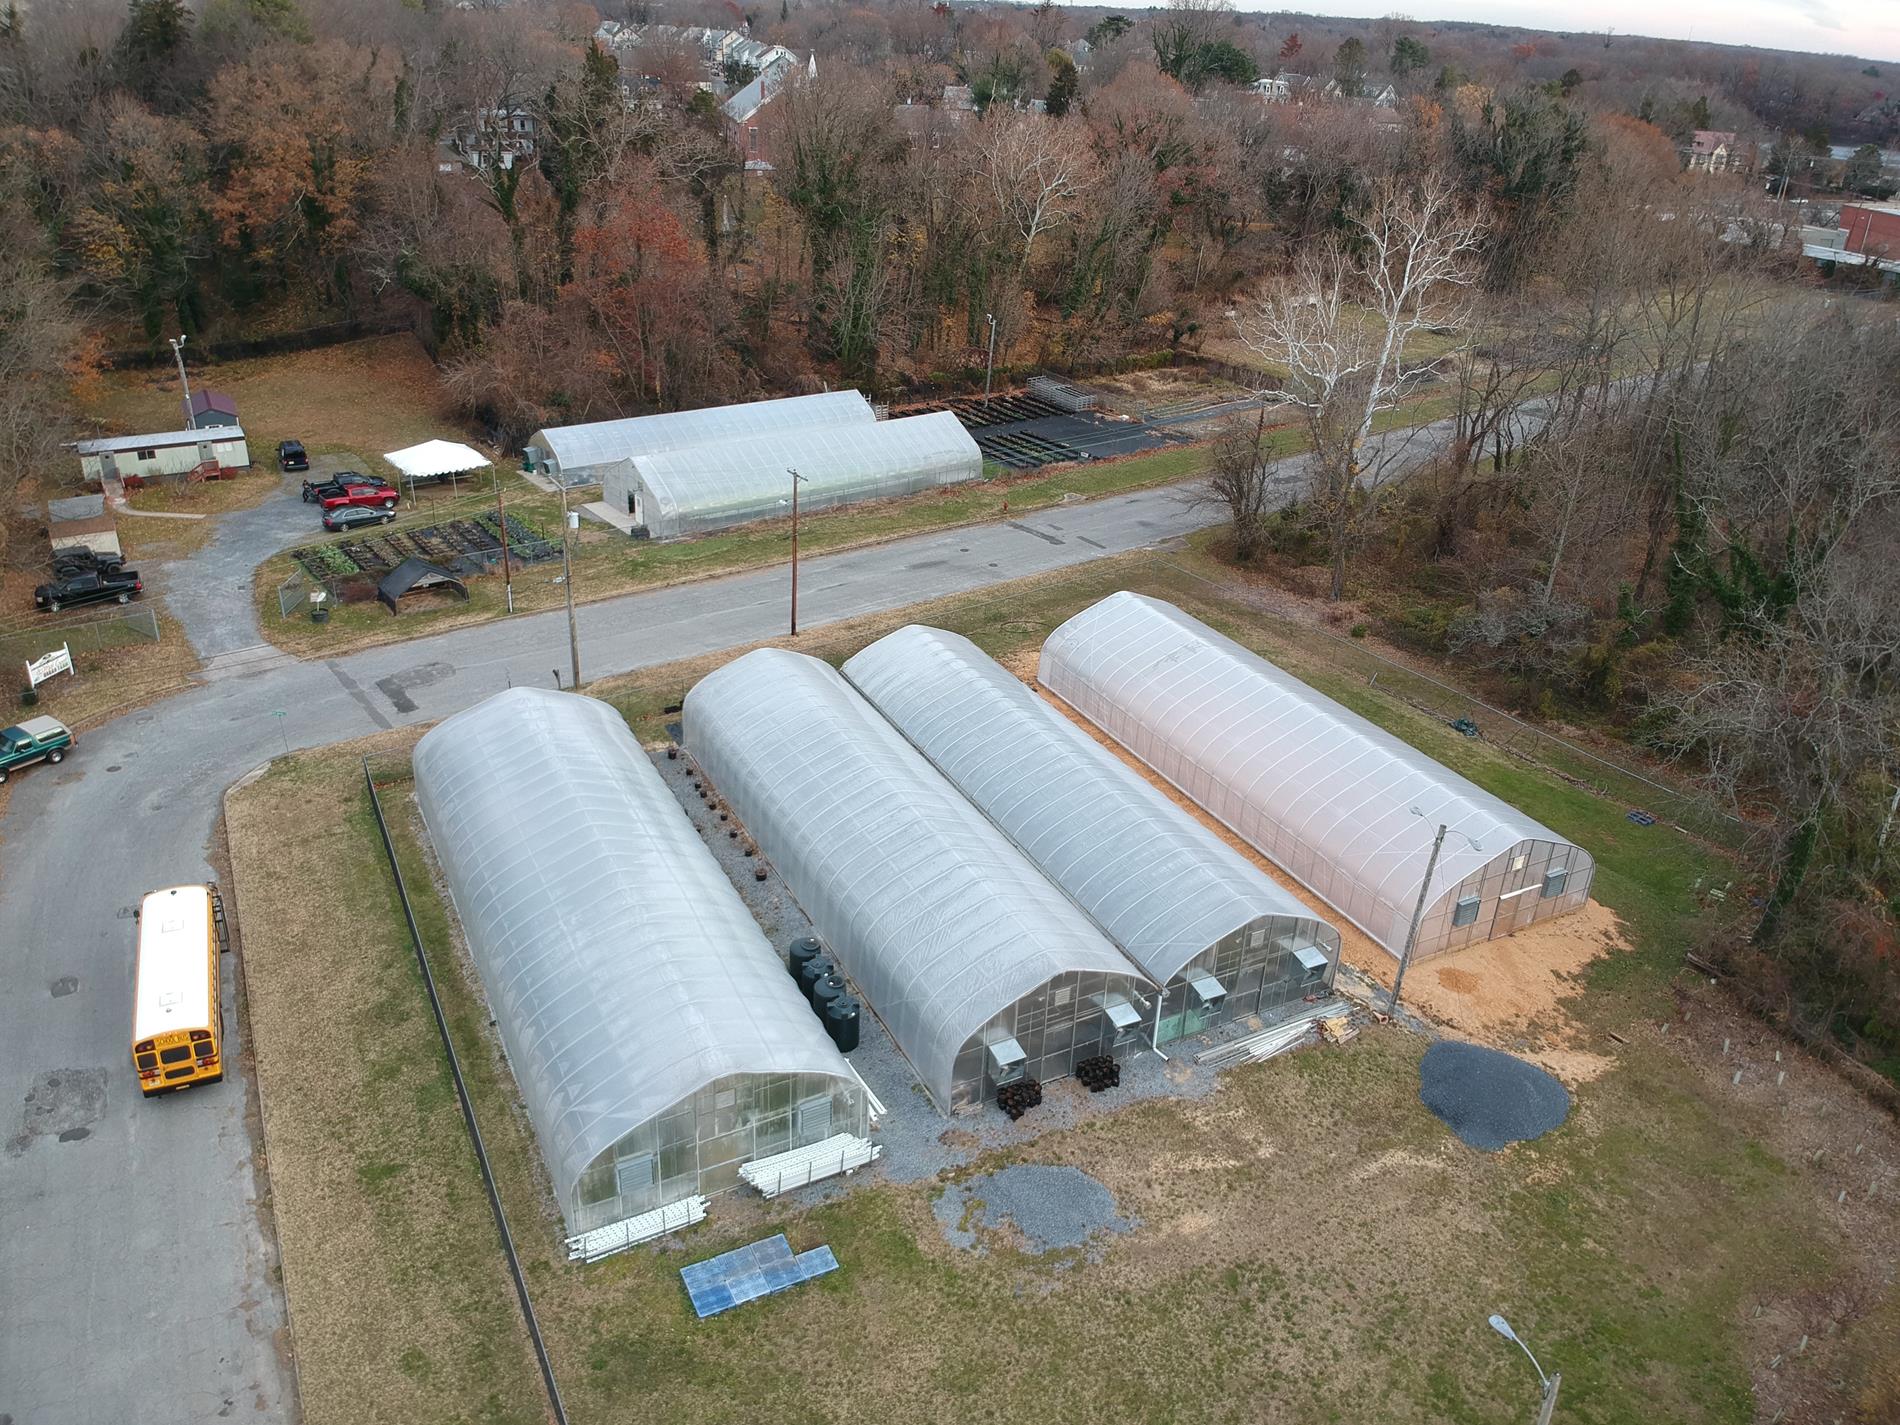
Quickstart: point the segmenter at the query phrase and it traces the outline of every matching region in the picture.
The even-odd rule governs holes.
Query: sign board
[[[39,658],[26,662],[26,667],[30,687],[36,687],[59,673],[75,674],[69,645],[63,645],[60,649],[48,653]]]

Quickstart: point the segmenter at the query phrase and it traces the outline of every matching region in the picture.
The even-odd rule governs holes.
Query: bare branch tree
[[[1422,368],[1408,359],[1408,350],[1419,331],[1465,329],[1483,223],[1446,180],[1434,175],[1415,188],[1384,182],[1350,240],[1333,238],[1304,249],[1289,277],[1268,286],[1238,321],[1240,340],[1270,365],[1288,374],[1271,396],[1301,410],[1312,444],[1310,501],[1332,544],[1332,598],[1344,597],[1348,556],[1378,496],[1393,451],[1367,448],[1377,417],[1396,407]]]

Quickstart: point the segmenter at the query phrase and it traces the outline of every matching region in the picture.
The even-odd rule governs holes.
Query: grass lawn
[[[1741,1425],[1791,1372],[1842,1380],[1823,1418],[1852,1418],[1886,1356],[1878,1333],[1895,1317],[1891,1242],[1835,1207],[1834,1182],[1794,1139],[1817,1114],[1728,1089],[1728,1063],[1697,1059],[1674,968],[1695,913],[1687,885],[1720,859],[1695,841],[1621,821],[1621,807],[1453,733],[1169,560],[1138,554],[908,611],[1008,656],[1108,589],[1129,586],[1183,603],[1581,841],[1599,858],[1598,896],[1622,916],[1636,953],[1601,962],[1573,1003],[1578,1032],[1625,1041],[1555,1135],[1493,1156],[1463,1149],[1417,1102],[1418,1039],[1380,1028],[1347,1047],[1233,1071],[1210,1099],[1151,1104],[1043,1137],[1015,1158],[1083,1167],[1140,1223],[1093,1259],[1028,1257],[997,1237],[980,1256],[947,1246],[930,1212],[936,1185],[870,1185],[812,1210],[729,1198],[672,1248],[638,1250],[585,1269],[567,1264],[534,1145],[421,853],[405,770],[413,732],[379,738],[372,755],[567,1405],[576,1421],[1016,1420],[1520,1422],[1536,1406],[1529,1366],[1483,1325],[1486,1312],[1503,1310],[1565,1380],[1563,1419]],[[506,1299],[506,1281],[367,811],[356,745],[286,759],[229,798],[228,814],[275,1197],[306,1415],[313,1425],[360,1419],[533,1419],[535,1378]],[[679,1289],[679,1265],[780,1229],[798,1249],[829,1242],[844,1269],[795,1293],[699,1324]],[[600,685],[643,734],[718,656]],[[311,853],[311,837],[363,895],[346,902],[304,894],[280,868]],[[839,659],[904,616],[821,629],[799,647]],[[1833,1130],[1890,1153],[1892,1125],[1832,1100]],[[1790,1052],[1790,1090],[1838,1081]],[[1684,1031],[1663,1039],[1656,1022],[1680,1014]],[[1794,1336],[1813,1334],[1798,1366]],[[325,1072],[304,1071],[321,1045]]]
[[[277,442],[290,438],[300,439],[311,453],[349,454],[385,476],[394,476],[381,454],[432,438],[467,439],[441,392],[439,372],[413,335],[399,334],[276,356],[190,366],[193,390],[210,386],[235,399],[254,464],[273,469]],[[83,408],[83,414],[111,433],[178,430],[181,418],[177,372],[170,364],[150,368],[107,373]]]
[[[1104,461],[804,515],[800,521],[800,551],[806,557],[1051,506],[1071,498],[1094,498],[1188,479],[1205,466],[1205,452],[1200,446],[1176,446],[1115,461]],[[584,521],[574,555],[576,598],[590,603],[645,588],[735,572],[789,559],[789,519],[762,522],[690,540],[643,544]],[[471,580],[468,601],[392,616],[376,602],[338,607],[326,626],[280,618],[275,592],[296,566],[287,552],[265,562],[257,572],[253,593],[266,639],[297,655],[325,657],[507,616],[506,589],[499,575]],[[560,532],[560,499],[508,474],[504,488],[508,512],[554,537]],[[564,601],[558,562],[516,570],[513,594],[516,613],[551,608]],[[492,498],[472,496],[458,502],[434,493],[426,504],[391,528],[416,526],[452,516],[493,510]]]
[[[12,622],[0,635],[0,653],[13,671],[6,684],[0,686],[0,721],[10,724],[31,716],[53,716],[77,731],[93,726],[120,712],[186,685],[199,663],[180,626],[161,611],[158,616],[159,640],[156,644],[117,624],[60,626],[55,618],[42,631],[25,621]],[[63,642],[73,650],[75,674],[60,674],[40,686],[38,704],[28,708],[17,699],[26,682],[22,662],[58,649]]]

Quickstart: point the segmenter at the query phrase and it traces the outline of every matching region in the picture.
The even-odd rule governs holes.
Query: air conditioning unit
[[[1021,1080],[1025,1076],[1026,1054],[1019,1042],[1014,1037],[1004,1036],[987,1046],[990,1078],[998,1087]]]

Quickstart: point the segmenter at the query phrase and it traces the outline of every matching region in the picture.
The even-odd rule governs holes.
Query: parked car
[[[353,484],[367,484],[387,487],[388,483],[383,477],[355,472],[346,471],[319,479],[306,479],[303,483],[303,500],[307,503],[319,503],[326,495],[341,493],[344,487]]]
[[[114,571],[123,567],[124,555],[110,551],[95,551],[87,546],[69,546],[52,551],[51,568],[56,579],[68,578],[81,573]]]
[[[12,771],[42,760],[52,763],[59,763],[76,741],[69,729],[52,717],[35,717],[17,725],[0,729],[0,783],[4,783]]]
[[[322,508],[327,511],[346,506],[374,507],[391,511],[396,507],[399,497],[396,491],[386,486],[363,483],[352,483],[342,487],[335,493],[323,495],[319,502]]]
[[[299,440],[283,440],[278,445],[278,459],[281,470],[285,472],[308,470],[309,462],[307,453]]]
[[[323,528],[333,532],[341,532],[364,526],[387,523],[397,518],[393,508],[341,505],[324,511],[322,517]]]
[[[37,586],[34,597],[36,607],[45,612],[59,612],[62,608],[81,604],[113,600],[124,605],[143,588],[138,571],[119,568],[109,571],[87,572]]]

